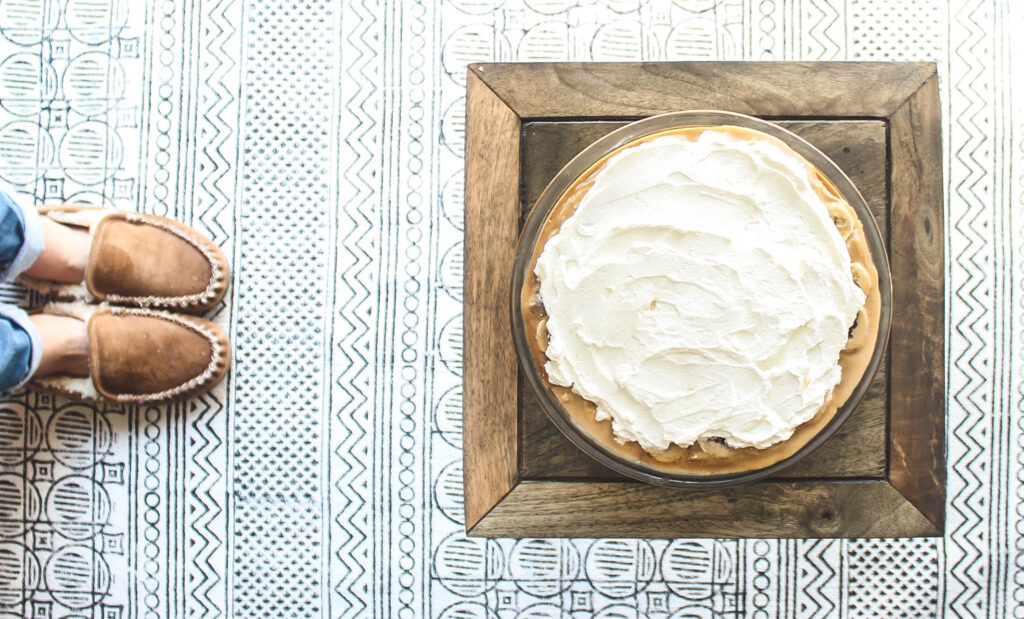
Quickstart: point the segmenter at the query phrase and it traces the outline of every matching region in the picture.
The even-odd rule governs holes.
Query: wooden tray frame
[[[464,457],[466,530],[469,535],[496,537],[900,537],[943,535],[945,524],[945,422],[944,261],[940,103],[935,63],[674,62],[670,63],[597,63],[475,64],[468,68],[466,117],[464,377]],[[690,490],[659,487],[631,481],[529,480],[520,475],[517,367],[508,318],[508,282],[520,224],[520,151],[523,123],[534,120],[621,120],[686,109],[721,109],[773,119],[811,120],[880,119],[888,126],[889,254],[893,283],[893,322],[889,348],[888,464],[885,479],[835,479],[772,480],[718,490]]]

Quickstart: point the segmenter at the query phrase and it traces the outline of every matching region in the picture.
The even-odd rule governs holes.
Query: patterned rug
[[[176,217],[206,231],[225,249],[235,268],[229,300],[212,314],[232,335],[236,362],[226,385],[188,404],[157,408],[92,407],[27,392],[0,404],[0,617],[350,616],[415,617],[897,617],[901,616],[1024,617],[1024,197],[1024,2],[1005,0],[611,0],[594,8],[573,0],[459,0],[376,3],[360,0],[4,0],[0,2],[0,176],[40,202],[93,202]],[[944,120],[948,272],[948,502],[946,539],[880,540],[480,540],[462,535],[461,385],[462,215],[465,64],[485,60],[632,60],[641,59],[935,60],[939,67]],[[9,285],[0,297],[27,304],[38,300]]]

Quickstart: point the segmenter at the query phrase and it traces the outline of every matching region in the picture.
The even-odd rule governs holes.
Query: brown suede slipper
[[[19,278],[26,286],[59,300],[103,301],[130,306],[164,308],[190,312],[202,312],[215,306],[225,295],[230,277],[229,268],[223,253],[212,241],[192,228],[173,220],[153,215],[85,206],[40,207],[39,213],[65,225],[88,228],[92,238],[85,278],[83,284],[66,284],[37,279],[23,275]]]
[[[229,342],[223,330],[213,323],[195,317],[148,309],[116,307],[79,303],[50,303],[42,309],[44,313],[78,318],[88,324],[90,377],[52,376],[33,379],[31,386],[77,399],[110,401],[135,404],[172,402],[185,399],[207,391],[223,379],[230,364]]]

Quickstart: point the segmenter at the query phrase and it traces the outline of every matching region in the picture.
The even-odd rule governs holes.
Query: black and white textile
[[[173,216],[209,233],[233,261],[234,279],[228,301],[212,315],[232,336],[236,360],[230,378],[213,393],[186,404],[159,408],[94,407],[27,392],[0,403],[0,617],[352,616],[453,617],[1024,617],[1024,87],[1024,1],[996,0],[609,0],[597,7],[575,0],[0,0],[0,177],[40,203],[89,202]],[[633,60],[642,59],[936,60],[941,75],[947,212],[948,371],[948,532],[944,540],[480,540],[462,535],[461,387],[462,211],[465,64],[485,60]],[[8,287],[0,297],[29,302],[22,290]]]

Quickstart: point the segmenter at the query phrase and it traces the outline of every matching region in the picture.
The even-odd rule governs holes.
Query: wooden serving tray
[[[465,515],[469,535],[512,537],[879,537],[942,536],[944,529],[945,470],[944,297],[942,176],[938,82],[934,63],[816,63],[686,62],[678,63],[605,63],[481,64],[468,67],[466,119],[464,381]],[[893,284],[893,320],[888,355],[867,396],[837,433],[801,463],[777,477],[727,489],[697,490],[658,487],[623,478],[580,452],[550,423],[521,375],[513,347],[509,321],[510,271],[519,231],[530,208],[559,168],[595,139],[627,122],[655,114],[690,109],[723,109],[773,120],[807,139],[835,161],[860,189],[878,221],[888,250]]]

